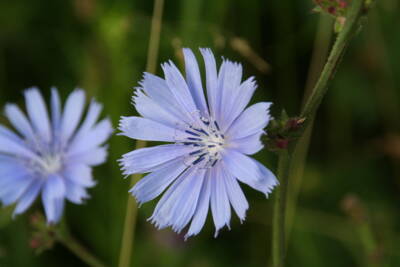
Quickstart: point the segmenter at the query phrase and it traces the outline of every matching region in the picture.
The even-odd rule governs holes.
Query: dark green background
[[[372,11],[362,30],[351,43],[317,117],[299,196],[296,216],[288,218],[292,227],[288,249],[288,266],[312,267],[363,266],[375,260],[382,266],[400,266],[400,131],[400,3],[396,0],[380,0]],[[32,86],[39,86],[47,97],[51,86],[58,87],[64,97],[76,87],[81,87],[105,105],[104,115],[108,114],[117,128],[119,116],[134,114],[134,109],[130,104],[130,97],[145,68],[153,1],[69,0],[18,0],[12,1],[2,0],[0,4],[0,105],[13,101],[23,105],[22,89]],[[274,101],[273,113],[276,117],[283,106],[291,116],[298,113],[306,86],[317,28],[323,41],[315,47],[322,50],[332,29],[331,19],[312,12],[313,4],[310,0],[295,1],[283,0],[217,0],[166,0],[160,47],[159,62],[172,59],[182,67],[179,47],[211,47],[218,58],[224,56],[244,64],[244,77],[255,75],[259,85],[254,101]],[[157,231],[146,219],[150,216],[156,202],[147,203],[140,209],[133,256],[133,266],[268,266],[270,258],[272,200],[246,187],[245,191],[250,203],[247,220],[242,226],[236,217],[232,219],[232,231],[222,230],[217,240],[213,238],[213,224],[210,219],[200,235],[185,241],[170,230]],[[110,266],[117,265],[129,180],[124,180],[118,168],[117,159],[135,146],[133,141],[123,137],[113,136],[110,143],[110,155],[108,163],[94,170],[98,185],[89,191],[92,197],[85,206],[67,204],[65,216],[74,236]],[[0,214],[0,266],[86,266],[60,244],[37,257],[29,247],[28,213],[10,221],[10,209],[3,208]],[[356,195],[364,207],[367,219],[362,222],[370,228],[377,247],[372,256],[365,252],[360,233],[360,223],[352,221],[340,206],[347,194]],[[232,39],[241,37],[249,43],[254,53],[270,64],[270,71],[261,72],[252,61],[232,47]],[[264,150],[255,156],[275,172],[276,155]],[[323,62],[323,56],[318,55],[315,62]],[[0,122],[8,124],[2,115]],[[300,184],[296,178],[292,184]]]

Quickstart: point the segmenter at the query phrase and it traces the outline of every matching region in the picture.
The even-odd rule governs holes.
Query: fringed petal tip
[[[142,202],[139,198],[135,189],[135,187],[132,187],[128,192],[134,197],[136,202],[137,202],[138,208],[141,208],[142,206],[145,202]]]
[[[161,222],[156,219],[154,215],[153,215],[147,219],[147,221],[154,225],[156,229],[157,228],[159,230],[167,228],[169,225],[168,226],[165,222]]]
[[[266,197],[267,200],[269,198],[269,194],[273,191],[275,187],[279,186],[279,181],[276,179],[274,179],[273,183],[269,184],[267,187],[266,191],[264,193]]]
[[[118,135],[125,135],[125,132],[128,122],[127,120],[131,117],[127,116],[121,116],[121,117],[118,123],[118,130],[122,131],[118,133],[116,134]]]
[[[119,165],[123,175],[124,175],[124,179],[128,178],[129,176],[133,174],[134,173],[129,172],[128,168],[130,167],[124,162],[124,159],[119,159],[117,160],[118,164]]]

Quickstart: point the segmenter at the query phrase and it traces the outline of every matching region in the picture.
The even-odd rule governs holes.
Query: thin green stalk
[[[291,186],[288,193],[287,227],[286,242],[289,238],[290,234],[296,212],[296,205],[302,184],[304,168],[308,151],[313,126],[313,122],[311,122],[301,137],[293,151],[292,162],[292,166],[290,166],[289,180],[291,181]],[[321,14],[320,17],[315,38],[313,52],[308,74],[303,101],[303,106],[311,94],[313,88],[323,68],[328,56],[332,34],[332,18],[325,14]]]
[[[105,265],[98,259],[94,256],[84,247],[75,239],[72,236],[69,235],[58,238],[58,241],[64,245],[66,247],[73,253],[89,266],[94,267],[104,267]]]
[[[310,97],[307,101],[301,113],[301,117],[306,118],[305,124],[300,132],[302,136],[315,115],[322,100],[328,89],[328,83],[333,77],[340,61],[350,40],[357,30],[359,26],[359,21],[362,15],[363,10],[364,0],[353,0],[344,27],[337,37],[327,61],[315,86]],[[286,198],[287,188],[289,185],[289,177],[290,169],[293,164],[292,159],[293,149],[283,152],[279,156],[278,177],[281,184],[280,189],[277,193],[278,202],[275,206],[273,229],[273,252],[272,254],[274,267],[285,267],[285,230]],[[296,147],[299,139],[293,143],[293,147]]]
[[[123,233],[122,237],[120,254],[119,261],[119,267],[129,267],[130,265],[134,242],[135,230],[136,226],[137,210],[137,206],[134,198],[130,194],[128,197],[126,211]],[[130,186],[131,187],[141,178],[141,174],[134,174],[132,178]],[[139,149],[146,146],[146,141],[137,141],[135,149]]]
[[[317,31],[314,42],[314,46],[309,69],[308,71],[308,75],[304,93],[302,106],[304,107],[312,92],[327,59],[330,47],[332,36],[333,19],[325,14],[321,14],[318,22]]]
[[[137,212],[137,206],[133,197],[129,195],[127,201],[126,214],[124,224],[119,261],[119,267],[129,267],[131,262],[131,258],[134,242],[134,237],[136,224]],[[147,62],[146,71],[151,73],[155,73],[156,71],[157,62],[159,46],[163,12],[164,0],[155,0],[151,26],[150,38],[149,43]],[[146,142],[138,139],[135,149],[145,148]],[[131,187],[141,178],[141,174],[136,174],[132,176]]]
[[[147,61],[146,71],[151,73],[155,73],[157,64],[159,47],[161,31],[164,0],[155,0],[155,2],[151,26],[151,31],[148,50]]]
[[[89,266],[94,267],[105,267],[105,265],[97,258],[93,255],[70,234],[66,221],[63,220],[60,224],[55,231],[55,240],[62,244],[67,248],[74,254]],[[47,231],[47,224],[45,228]]]
[[[301,117],[305,117],[306,118],[313,114],[315,114],[322,100],[328,89],[328,82],[332,79],[334,75],[341,58],[342,57],[347,46],[352,37],[355,33],[360,25],[359,24],[359,19],[362,17],[364,1],[362,0],[356,0],[352,1],[352,5],[350,9],[344,26],[342,30],[339,34],[334,44],[329,57],[327,61],[316,85],[310,97],[306,103],[301,113]]]
[[[285,249],[285,244],[284,240],[286,240],[285,235],[285,226],[286,228],[285,220],[286,212],[285,212],[288,181],[289,176],[288,173],[289,172],[288,163],[290,162],[288,150],[284,150],[280,152],[278,166],[278,170],[277,174],[280,179],[280,184],[275,193],[274,205],[273,224],[273,238],[272,251],[273,267],[284,267]]]
[[[371,267],[375,267],[382,266],[380,262],[379,261],[379,255],[375,255],[374,254],[378,254],[377,251],[377,245],[370,226],[368,222],[362,222],[362,224],[357,227],[357,232],[358,230],[359,237],[364,249],[365,256],[366,266]],[[374,255],[376,258],[377,259],[374,259]]]

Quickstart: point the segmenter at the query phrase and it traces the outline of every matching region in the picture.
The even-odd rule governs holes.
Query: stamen
[[[207,118],[203,117],[201,117],[200,119],[207,127],[210,123],[209,120]]]
[[[200,129],[192,128],[192,129],[202,133],[208,136],[210,135],[205,131],[206,130]]]
[[[208,168],[212,167],[222,158],[220,153],[224,148],[225,143],[224,136],[220,131],[219,125],[215,120],[203,117],[200,117],[200,119],[203,124],[199,125],[190,125],[186,126],[184,132],[190,135],[177,140],[176,142],[188,146],[195,147],[199,147],[199,149],[194,150],[188,154],[187,162],[188,166],[198,164],[202,162],[201,168]]]
[[[203,159],[204,161],[204,157],[200,157],[192,163],[194,164],[192,165],[195,165],[202,161]]]
[[[201,138],[197,138],[189,137],[186,139],[194,141],[202,141],[202,139]]]
[[[199,149],[201,150],[192,151],[194,152],[189,153],[189,155],[194,155],[199,153],[203,151],[203,149]]]
[[[191,131],[187,130],[185,130],[186,133],[196,136],[200,137],[200,135]]]
[[[199,155],[199,157],[203,157],[208,154],[206,153],[202,153],[204,154]]]
[[[215,125],[218,130],[219,132],[220,130],[220,129],[218,124],[215,120],[214,123]]]

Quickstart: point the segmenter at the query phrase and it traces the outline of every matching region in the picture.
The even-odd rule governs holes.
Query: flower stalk
[[[300,114],[299,118],[305,118],[304,123],[297,133],[300,136],[292,142],[286,150],[280,151],[278,163],[278,178],[280,182],[280,189],[276,191],[274,212],[273,227],[272,261],[274,267],[281,267],[285,266],[285,233],[286,225],[285,221],[286,211],[286,202],[289,183],[289,177],[290,171],[293,166],[293,155],[294,151],[297,146],[299,141],[304,134],[307,127],[312,121],[328,89],[329,83],[332,79],[351,39],[357,31],[360,25],[360,20],[366,11],[364,0],[353,0],[343,28],[339,33],[330,53],[327,61],[312,92]]]
[[[301,113],[301,117],[307,118],[315,114],[320,105],[321,102],[328,89],[328,84],[332,79],[340,61],[349,42],[360,26],[359,21],[363,15],[364,11],[364,0],[356,0],[353,1],[345,24],[342,30],[339,34],[334,44],[329,57],[311,95],[305,105]],[[306,128],[307,122],[303,128],[304,129]]]
[[[74,254],[89,266],[94,267],[105,267],[105,265],[98,259],[93,255],[74,238],[67,232],[64,232],[62,235],[58,234],[56,238],[58,242],[62,244],[67,248]]]
[[[133,197],[129,194],[127,202],[126,212],[122,237],[120,254],[119,261],[119,267],[130,267],[131,258],[134,242],[134,235],[136,226],[137,206]],[[163,12],[164,0],[155,0],[152,19],[147,61],[146,71],[150,73],[155,73],[156,71],[157,62],[159,46]],[[139,173],[132,176],[131,187],[140,180],[141,176]],[[146,141],[138,140],[136,144],[136,149],[138,149],[146,147]]]
[[[300,190],[303,178],[304,166],[308,152],[311,135],[313,124],[313,122],[311,122],[298,142],[294,150],[292,157],[292,166],[290,170],[289,179],[291,182],[291,187],[288,193],[287,214],[286,240],[290,239],[290,234],[292,230],[293,223],[293,219],[296,213],[296,204]],[[321,72],[328,57],[332,36],[332,31],[330,31],[333,25],[331,17],[321,13],[314,42],[314,47],[306,84],[302,104],[304,105],[312,91],[313,87],[317,80]]]
[[[279,155],[278,170],[277,175],[280,180],[280,184],[277,188],[275,192],[274,206],[273,221],[273,231],[272,235],[273,241],[272,251],[273,267],[282,267],[284,262],[285,254],[285,242],[282,241],[286,240],[285,234],[286,222],[285,218],[286,216],[285,208],[286,210],[286,201],[287,189],[289,181],[289,176],[288,174],[289,170],[288,165],[290,160],[288,150],[282,150]]]
[[[94,267],[102,267],[106,266],[94,255],[82,245],[79,241],[72,237],[68,228],[66,221],[62,220],[59,224],[53,225],[47,223],[44,217],[40,212],[35,212],[30,218],[30,225],[32,228],[32,236],[29,243],[31,248],[34,249],[35,253],[39,254],[51,248],[58,242],[63,245],[68,249],[76,256],[84,262],[89,266]]]

